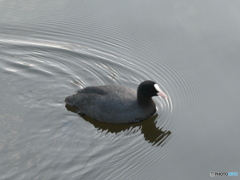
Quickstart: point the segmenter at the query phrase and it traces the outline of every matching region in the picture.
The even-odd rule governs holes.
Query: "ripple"
[[[139,82],[147,79],[156,81],[164,92],[168,95],[168,99],[154,98],[154,100],[159,108],[158,113],[159,115],[156,119],[156,126],[163,131],[170,132],[170,135],[165,142],[159,144],[162,147],[169,143],[169,139],[171,139],[170,144],[179,147],[176,149],[171,149],[167,148],[162,150],[160,157],[159,156],[159,152],[152,152],[152,156],[146,162],[153,162],[157,156],[165,160],[166,168],[173,163],[168,160],[168,156],[174,156],[176,159],[181,157],[181,155],[185,153],[188,146],[186,146],[186,142],[192,142],[190,134],[194,133],[195,129],[191,127],[191,118],[197,117],[199,113],[198,109],[203,101],[203,97],[205,93],[204,85],[192,68],[194,66],[190,63],[188,64],[181,60],[185,58],[190,59],[196,58],[189,52],[180,50],[180,47],[173,42],[164,42],[166,45],[160,47],[154,47],[149,43],[141,40],[131,39],[126,41],[131,43],[131,47],[136,47],[136,49],[144,49],[143,52],[139,52],[137,61],[134,57],[127,57],[133,64],[133,66],[125,67],[129,72],[123,73],[119,76],[124,82],[126,85],[128,80],[129,82],[128,76],[130,77],[130,81],[134,82],[134,87],[131,83],[132,88],[136,88]],[[160,55],[159,60],[154,60],[157,56],[157,52],[159,55],[159,51],[163,51]],[[171,57],[179,57],[180,61],[168,59]],[[131,167],[133,171],[139,172],[136,167]],[[141,154],[147,154],[147,150],[145,148]],[[174,54],[172,55],[166,55],[166,51]],[[148,57],[143,53],[148,51]],[[133,133],[134,129],[129,131]],[[155,143],[150,143],[154,146],[155,146]],[[137,152],[133,155],[135,158]],[[147,163],[145,167],[149,167]],[[178,55],[179,51],[182,53]],[[170,160],[174,162],[174,159]],[[137,131],[142,131],[138,129]],[[161,139],[160,134],[159,137]],[[157,141],[156,137],[155,141]]]
[[[158,119],[162,126],[166,126],[171,120],[174,113],[190,106],[195,109],[200,96],[198,90],[194,83],[185,78],[193,76],[192,72],[187,71],[188,67],[184,67],[180,64],[171,64],[171,68],[165,64],[166,59],[160,60],[158,65],[156,66],[153,61],[141,61],[132,63],[119,56],[77,44],[28,38],[28,40],[18,39],[15,36],[15,39],[9,39],[5,38],[0,40],[0,46],[12,47],[8,49],[5,48],[2,58],[9,56],[14,56],[12,61],[5,60],[5,65],[3,66],[6,71],[20,75],[25,75],[29,78],[33,77],[33,75],[40,76],[45,76],[54,79],[62,78],[66,81],[69,81],[74,87],[78,86],[82,87],[94,84],[102,85],[111,82],[114,84],[121,84],[124,82],[135,82],[130,84],[131,88],[136,88],[139,82],[148,79],[155,80],[169,97],[167,100],[160,99],[155,98],[156,103],[161,109],[159,110],[161,114]],[[150,72],[147,78],[144,72]],[[154,54],[153,57],[147,57],[147,59],[154,59]],[[176,47],[169,46],[169,48],[175,49]],[[146,46],[150,48],[150,45],[143,45]],[[179,97],[185,97],[180,99]]]
[[[121,63],[115,63],[118,57],[86,47],[74,44],[34,39],[28,39],[28,41],[21,40],[15,39],[1,39],[0,43],[5,45],[11,47],[11,49],[5,49],[5,56],[14,56],[14,60],[12,62],[6,60],[5,70],[22,73],[29,73],[29,76],[35,74],[39,74],[37,75],[48,73],[46,74],[51,74],[51,72],[63,74],[72,74],[76,80],[72,80],[72,82],[82,82],[79,84],[84,84],[84,81],[80,78],[78,74],[81,73],[90,74],[95,77],[96,80],[104,81],[104,78],[109,78],[116,80],[119,75],[117,70],[110,65],[121,66]],[[60,59],[56,59],[56,55],[57,53]],[[108,74],[108,76],[104,77],[103,74]],[[74,67],[77,69],[68,69]],[[73,61],[69,61],[70,58]]]
[[[187,115],[181,115],[181,112],[185,112],[196,113],[199,104],[201,91],[197,82],[191,80],[197,78],[193,71],[189,71],[190,67],[177,62],[171,63],[171,67],[167,64],[168,59],[163,56],[157,61],[152,61],[156,56],[154,55],[147,57],[143,55],[140,59],[136,60],[129,55],[122,56],[106,50],[105,51],[71,43],[33,38],[29,38],[25,40],[18,37],[12,37],[10,38],[0,39],[0,46],[4,49],[2,54],[0,55],[3,73],[16,75],[19,80],[26,79],[30,81],[25,84],[30,87],[35,87],[33,93],[26,93],[22,92],[22,98],[28,99],[26,106],[44,111],[44,106],[46,103],[50,111],[54,109],[52,107],[62,107],[64,97],[81,88],[91,85],[118,84],[130,87],[136,89],[139,83],[144,80],[153,80],[157,82],[161,88],[167,95],[168,99],[153,97],[159,110],[155,116],[145,121],[131,125],[108,125],[84,118],[85,120],[98,129],[99,136],[95,137],[97,140],[101,139],[101,142],[111,141],[112,146],[107,148],[97,143],[98,150],[94,148],[89,152],[84,152],[89,158],[84,160],[84,165],[89,164],[94,164],[94,169],[81,167],[84,176],[87,176],[94,171],[103,163],[106,158],[113,160],[106,166],[110,167],[116,160],[121,168],[115,169],[114,173],[119,175],[119,177],[129,169],[137,173],[140,166],[129,162],[130,157],[134,157],[133,161],[143,159],[147,166],[152,162],[156,161],[155,158],[164,160],[165,168],[170,164],[167,157],[177,154],[177,158],[184,153],[186,143],[180,144],[179,139],[184,139],[191,142],[189,135],[192,130],[185,125],[189,120]],[[59,135],[53,137],[53,141],[61,136],[64,139],[68,139],[70,135],[76,133],[77,129],[72,130],[68,127],[71,132],[64,131],[64,133],[70,133],[63,136],[61,130]],[[176,149],[163,148],[168,144],[179,144]],[[146,51],[157,51],[147,43],[141,45],[147,47]],[[157,150],[149,149],[153,147],[163,147],[160,157]],[[143,148],[138,146],[146,141],[150,146]],[[166,47],[174,51],[177,47],[170,44]],[[136,40],[129,45],[134,46],[139,46]],[[181,122],[177,122],[179,114],[186,119],[181,118]],[[36,93],[41,93],[42,98],[37,98]],[[70,172],[78,174],[75,169],[71,169]],[[115,152],[118,145],[120,154]],[[127,46],[131,39],[123,43]],[[147,156],[149,150],[153,153]],[[68,113],[65,118],[70,118]],[[66,145],[67,140],[61,146]],[[37,82],[40,85],[33,85]],[[52,93],[48,93],[50,88]],[[17,87],[25,86],[22,84]],[[52,95],[57,92],[58,95]],[[118,139],[122,139],[119,143]],[[126,151],[130,152],[126,155]]]

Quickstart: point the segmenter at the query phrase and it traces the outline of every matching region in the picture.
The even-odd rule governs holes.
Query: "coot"
[[[116,85],[94,86],[87,87],[80,90],[76,92],[76,94],[69,96],[65,99],[66,104],[70,106],[74,107],[78,109],[82,115],[86,115],[96,120],[108,123],[132,123],[141,121],[146,119],[152,116],[156,111],[156,106],[153,100],[152,101],[152,96],[160,96],[164,98],[167,98],[166,94],[162,92],[158,85],[154,82],[148,80],[141,83],[138,87],[137,91],[133,89],[126,87]]]

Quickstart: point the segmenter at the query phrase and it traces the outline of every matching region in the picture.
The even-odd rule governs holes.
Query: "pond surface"
[[[163,179],[196,180],[211,179],[210,172],[240,172],[240,145],[239,141],[240,131],[240,95],[240,20],[240,1],[204,0],[199,2],[186,0],[180,2],[176,0],[164,1],[129,1],[59,0],[47,1],[27,0],[23,1],[11,0],[1,0],[0,5],[0,119],[0,179],[18,180],[81,179],[129,179],[133,180],[146,179],[156,180]],[[136,89],[139,83],[145,80],[155,80],[169,97],[168,101],[154,97],[158,110],[157,114],[145,121],[134,124],[117,125],[102,123],[87,117],[82,117],[65,107],[64,98],[85,86],[113,84],[126,86]]]

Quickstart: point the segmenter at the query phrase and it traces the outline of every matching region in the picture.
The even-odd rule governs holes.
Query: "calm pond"
[[[0,180],[48,180],[52,179],[65,180],[119,180],[157,180],[161,179],[172,180],[202,180],[211,179],[210,172],[214,170],[215,176],[222,172],[240,172],[240,145],[239,141],[240,131],[240,26],[240,2],[235,0],[231,1],[215,0],[210,1],[176,0],[165,1],[149,0],[128,1],[92,0],[55,0],[51,1],[29,0],[20,1],[14,0],[0,0],[0,156]],[[166,100],[157,97],[153,98],[159,110],[153,117],[139,123],[118,125],[101,123],[88,117],[81,117],[70,108],[65,107],[64,98],[84,87],[98,85],[121,85],[136,89],[139,83],[145,80],[154,80],[170,98]],[[238,179],[239,177],[214,177],[222,179]]]

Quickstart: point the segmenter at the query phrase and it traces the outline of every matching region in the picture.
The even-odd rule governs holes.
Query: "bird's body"
[[[107,85],[103,86],[92,86],[81,89],[76,94],[69,96],[65,99],[65,103],[78,109],[79,109],[80,113],[88,116],[99,121],[110,123],[132,123],[141,121],[150,117],[156,112],[156,106],[154,102],[151,97],[145,97],[141,92],[135,90],[130,88],[116,85]],[[154,88],[153,90],[155,95],[157,91]]]

